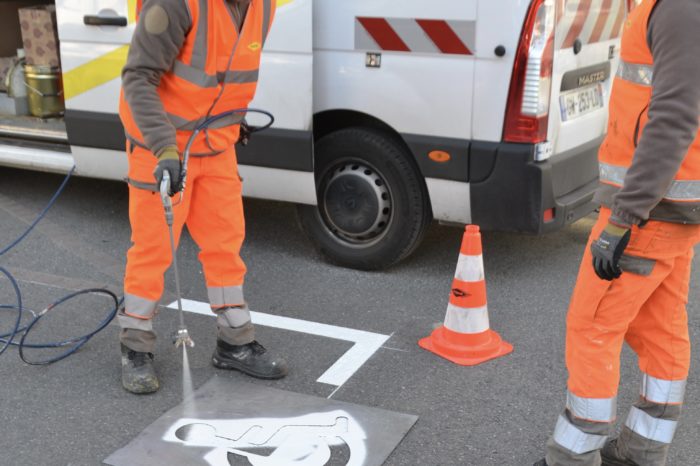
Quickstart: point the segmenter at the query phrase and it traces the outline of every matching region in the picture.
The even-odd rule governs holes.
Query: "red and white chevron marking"
[[[355,49],[360,50],[377,50],[437,54],[473,55],[475,46],[475,21],[461,21],[426,19],[357,17],[355,24]]]
[[[557,0],[557,9],[556,50],[572,47],[577,39],[584,45],[611,40],[619,37],[621,33],[623,24],[627,13],[627,0]]]

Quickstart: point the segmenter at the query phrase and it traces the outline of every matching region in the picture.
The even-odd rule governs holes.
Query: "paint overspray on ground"
[[[417,420],[416,416],[264,387],[217,376],[213,378],[182,403],[164,414],[127,445],[103,461],[112,466],[150,466],[154,464],[218,466],[379,466],[383,463],[408,432]]]

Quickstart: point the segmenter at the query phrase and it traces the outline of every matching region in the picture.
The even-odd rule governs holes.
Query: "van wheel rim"
[[[322,204],[320,209],[324,222],[337,240],[359,246],[369,246],[381,240],[387,231],[393,216],[391,191],[380,173],[365,162],[346,160],[329,169],[321,182]]]

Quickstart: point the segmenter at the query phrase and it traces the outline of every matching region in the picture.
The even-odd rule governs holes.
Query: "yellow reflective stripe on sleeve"
[[[65,99],[68,100],[115,79],[119,77],[126,62],[129,46],[125,45],[94,60],[88,62],[73,69],[63,73],[63,82]]]
[[[295,0],[277,0],[277,7],[280,7],[293,2]]]

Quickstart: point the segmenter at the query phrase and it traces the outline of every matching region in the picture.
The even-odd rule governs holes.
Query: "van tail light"
[[[546,140],[547,135],[554,53],[554,38],[556,10],[555,0],[532,0],[525,22],[516,54],[508,99],[503,138],[505,142],[526,143],[538,143]]]

